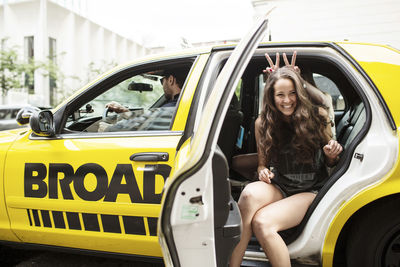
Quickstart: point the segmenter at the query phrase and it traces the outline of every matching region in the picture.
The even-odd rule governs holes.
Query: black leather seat
[[[365,122],[366,117],[364,105],[362,102],[357,102],[349,108],[349,109],[343,116],[337,125],[336,132],[337,130],[337,138],[338,142],[342,144],[346,148],[351,142],[357,134],[361,129]]]
[[[239,102],[237,96],[234,94],[229,107],[225,118],[222,127],[218,141],[218,145],[226,157],[228,162],[229,166],[231,166],[233,156],[235,151],[236,143],[239,131],[240,126],[243,121],[243,114],[240,110]]]

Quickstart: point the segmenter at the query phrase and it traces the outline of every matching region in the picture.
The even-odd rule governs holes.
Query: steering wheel
[[[115,112],[112,110],[108,108],[110,107],[105,107],[102,115],[102,120],[106,122],[111,122],[116,119],[117,115],[118,114],[116,114],[111,117],[108,116],[108,113]]]

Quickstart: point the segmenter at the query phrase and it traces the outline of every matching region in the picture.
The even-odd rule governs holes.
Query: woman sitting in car
[[[278,64],[274,65],[269,59],[271,68],[267,68],[268,78],[264,89],[263,106],[262,113],[256,121],[255,130],[258,149],[258,176],[259,180],[246,186],[241,195],[238,203],[240,208],[243,226],[241,240],[233,252],[230,262],[230,266],[240,266],[245,250],[253,232],[254,233],[267,256],[272,266],[290,266],[290,259],[287,247],[278,232],[294,227],[300,223],[318,191],[323,185],[328,177],[327,168],[335,165],[342,150],[341,144],[332,139],[331,123],[326,108],[312,103],[310,96],[304,87],[305,82],[296,70],[293,58],[290,65],[284,57],[287,66],[280,68]]]

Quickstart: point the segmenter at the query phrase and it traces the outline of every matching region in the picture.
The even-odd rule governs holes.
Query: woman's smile
[[[277,80],[274,86],[274,99],[276,107],[283,115],[288,116],[292,115],[295,110],[296,110],[297,102],[297,94],[295,90],[293,82],[289,79],[283,78],[278,80]]]

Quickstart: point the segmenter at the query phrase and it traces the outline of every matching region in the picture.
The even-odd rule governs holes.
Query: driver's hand
[[[108,109],[117,113],[119,113],[128,112],[129,110],[129,109],[123,106],[120,103],[113,101],[111,102],[107,104],[106,103],[106,108],[108,108]]]

